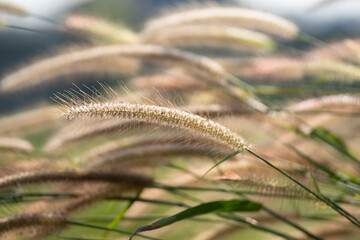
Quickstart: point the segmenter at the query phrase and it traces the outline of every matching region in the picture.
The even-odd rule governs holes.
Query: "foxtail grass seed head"
[[[245,29],[233,27],[212,25],[187,25],[183,26],[179,26],[175,28],[169,28],[164,30],[159,34],[154,36],[150,39],[146,39],[143,41],[151,43],[170,46],[189,47],[199,47],[203,48],[205,46],[219,48],[228,48],[232,50],[236,50],[248,52],[257,52],[270,50],[274,48],[275,44],[269,37],[263,34]]]
[[[34,149],[32,144],[28,141],[23,139],[6,137],[0,137],[0,151],[2,150],[17,151],[30,152]]]
[[[104,119],[100,121],[99,120],[89,121],[85,124],[81,121],[71,124],[66,126],[49,139],[43,148],[45,152],[50,153],[56,151],[65,146],[75,142],[79,142],[83,140],[108,134],[112,134],[124,131],[131,128],[138,129],[142,127],[147,127],[149,124],[142,122],[126,119]],[[214,104],[210,105],[197,105],[183,106],[178,109],[208,118],[242,114],[245,110],[242,108],[234,108],[222,105]],[[152,139],[158,143],[162,139]],[[137,139],[137,142],[145,142],[140,139]],[[183,139],[180,137],[176,137],[176,139]],[[164,138],[168,140],[171,140],[168,138]]]
[[[311,60],[304,63],[304,70],[307,75],[318,77],[326,77],[332,80],[337,80],[360,81],[360,67],[338,61],[325,61],[315,60]]]
[[[310,195],[306,192],[295,185],[288,182],[283,182],[280,180],[269,178],[250,178],[246,179],[229,177],[220,177],[215,179],[215,181],[222,182],[236,189],[244,189],[258,191],[260,196],[262,193],[263,195],[277,197],[281,198],[281,197],[285,198],[296,199],[310,197]]]
[[[53,214],[49,213],[40,213],[38,214],[28,214],[20,215],[13,217],[4,218],[0,220],[0,233],[3,233],[17,229],[30,227],[33,226],[61,226],[67,223],[68,219],[66,217]]]
[[[128,172],[118,171],[103,171],[91,170],[87,171],[65,170],[58,170],[56,171],[40,171],[24,172],[17,174],[6,176],[0,179],[0,189],[5,189],[20,186],[32,184],[39,184],[49,182],[60,182],[64,181],[81,182],[101,182],[116,183],[126,188],[140,188],[152,186],[153,182],[152,178],[139,174],[132,173]]]
[[[229,155],[232,151],[224,146],[219,146],[218,142],[209,141],[209,139],[196,135],[183,133],[177,134],[167,131],[162,132],[164,133],[145,136],[142,135],[122,138],[120,141],[110,141],[95,147],[81,156],[74,159],[78,162],[87,162],[102,158],[116,153],[118,159],[131,159],[149,156],[153,154],[157,155],[161,155],[161,149],[156,151],[163,145],[163,150],[167,149],[170,154],[176,154],[176,151],[183,152],[189,152],[194,151],[194,154],[197,146],[198,148],[198,153],[203,152],[205,156],[209,153],[215,154],[225,152]],[[205,148],[202,146],[209,146],[213,149],[208,148],[208,152],[205,152]],[[164,145],[168,144],[173,146],[166,148]]]
[[[203,134],[203,135],[221,143],[229,145],[233,150],[240,150],[248,148],[243,138],[229,129],[208,119],[180,110],[150,105],[119,103],[105,102],[107,103],[92,103],[90,104],[70,106],[63,115],[68,119],[81,118],[120,118],[131,119],[139,121],[143,121],[148,123],[161,125],[176,128],[189,130],[195,133]]]
[[[211,156],[211,154],[221,154],[228,153],[220,148],[212,146],[206,145],[190,145],[175,143],[164,143],[162,144],[151,144],[140,146],[135,146],[134,148],[120,149],[117,151],[113,151],[100,157],[93,162],[89,164],[89,168],[92,169],[114,164],[118,167],[130,166],[130,168],[138,168],[142,166],[144,162],[143,160],[147,161],[147,165],[155,165],[151,159],[159,160],[159,158],[178,157],[184,156],[207,157]],[[137,160],[139,160],[140,164],[137,164]]]
[[[192,9],[185,11],[175,12],[155,19],[148,22],[144,30],[144,34],[152,34],[150,35],[161,34],[162,30],[169,28],[175,28],[182,25],[204,23],[225,24],[249,28],[267,32],[286,39],[291,39],[297,36],[298,30],[297,26],[291,22],[274,14],[253,10],[236,7],[205,7],[197,9]]]
[[[356,112],[356,113],[360,111],[360,97],[354,96],[347,94],[340,94],[338,95],[332,95],[314,98],[307,99],[291,105],[287,109],[291,111],[297,112],[316,111],[332,110],[333,109],[340,112],[349,111]]]
[[[360,43],[359,37],[354,39],[348,39],[329,43],[319,47],[317,47],[305,53],[304,57],[310,59],[316,59],[320,61],[324,60],[327,61],[331,60],[334,61],[355,62],[359,62],[359,52],[356,48]]]
[[[59,119],[58,108],[53,106],[44,106],[42,107],[34,107],[30,110],[21,111],[12,115],[7,115],[0,118],[0,134],[6,134],[16,132],[23,132],[26,130],[39,128],[53,124]]]
[[[135,43],[138,41],[135,33],[121,25],[116,25],[99,18],[94,17],[85,15],[69,15],[65,20],[65,27],[72,31],[80,31],[92,35],[96,38],[100,38],[108,42],[117,43],[123,43],[130,44]]]
[[[84,63],[97,61],[102,62],[98,59],[106,59],[110,57],[120,58],[131,62],[122,66],[118,70],[130,74],[134,72],[134,68],[129,68],[128,64],[133,63],[132,58],[162,65],[173,65],[185,67],[193,74],[216,86],[219,82],[226,83],[226,72],[224,68],[216,62],[206,57],[191,53],[174,49],[150,45],[111,45],[109,46],[99,46],[73,52],[63,54],[33,63],[26,67],[4,77],[0,83],[0,91],[5,92],[11,92],[37,85],[49,81],[55,77],[63,74],[64,71],[68,73],[68,68],[75,72],[79,70],[79,66]]]
[[[304,72],[303,61],[304,60],[290,57],[275,56],[277,57],[260,57],[252,59],[248,67],[245,67],[239,71],[238,75],[245,78],[259,80],[263,82],[277,82],[286,81],[301,80],[304,76]]]

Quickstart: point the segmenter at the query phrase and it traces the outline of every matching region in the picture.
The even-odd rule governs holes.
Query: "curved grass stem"
[[[248,149],[245,150],[249,152],[249,153],[261,160],[268,165],[280,173],[285,176],[315,197],[316,198],[323,202],[341,215],[348,219],[351,223],[360,228],[360,223],[358,219],[353,216],[334,202],[332,201],[328,198],[324,196],[321,196],[317,194],[301,183],[292,177],[282,170],[278,168],[274,165],[259,155]]]

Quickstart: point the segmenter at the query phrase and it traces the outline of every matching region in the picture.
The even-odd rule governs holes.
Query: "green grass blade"
[[[248,149],[247,150],[247,151],[264,162],[265,163],[274,169],[288,178],[295,183],[314,196],[318,199],[323,202],[341,215],[348,219],[351,223],[360,228],[360,223],[358,219],[357,219],[349,213],[333,202],[332,201],[328,201],[328,199],[322,197],[317,194],[291,176],[268,161],[262,157]]]
[[[74,225],[82,227],[96,229],[109,231],[114,232],[121,233],[119,234],[131,235],[132,233],[130,232],[117,229],[110,229],[108,228],[95,225],[88,224],[79,222],[71,221],[67,221],[67,224]],[[142,235],[137,235],[145,239],[158,240],[159,240],[158,238],[154,238]]]
[[[108,226],[109,229],[114,229],[123,218],[126,213],[136,201],[137,197],[138,199],[142,191],[139,191],[134,199],[130,200],[128,204],[116,217]],[[104,238],[108,235],[109,231],[105,231],[107,232],[104,232],[103,237]]]
[[[350,181],[351,182],[355,184],[360,184],[360,179],[350,174],[343,171],[339,170],[336,172],[332,171],[331,169],[320,163],[319,163],[313,159],[309,156],[304,154],[294,147],[290,145],[287,145],[290,149],[294,151],[295,153],[308,162],[318,169],[319,169],[328,174],[330,177],[331,178],[335,180],[340,180],[346,182]]]
[[[194,217],[200,215],[211,213],[217,213],[247,211],[257,211],[261,209],[261,203],[254,202],[247,200],[223,200],[219,201],[210,202],[202,204],[196,206],[185,210],[170,217],[164,218],[149,225],[143,226],[139,228],[135,231],[130,239],[138,233],[145,231],[154,230],[174,223],[182,220]]]
[[[215,164],[208,170],[202,175],[200,179],[203,179],[208,173],[219,165],[235,156],[240,153],[244,151],[243,150],[239,150],[237,151],[236,151],[230,154],[220,161]]]
[[[331,132],[322,127],[315,127],[317,128],[313,128],[309,135],[311,137],[315,139],[321,140],[323,142],[337,150],[339,152],[346,156],[351,160],[356,163],[360,165],[360,160],[355,157],[353,153],[349,150],[343,141],[337,136]]]

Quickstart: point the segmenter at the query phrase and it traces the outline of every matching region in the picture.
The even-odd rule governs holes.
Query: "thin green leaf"
[[[294,147],[290,145],[287,145],[290,149],[294,151],[295,153],[314,166],[318,169],[319,169],[328,174],[332,179],[345,181],[345,182],[349,181],[353,183],[358,184],[360,183],[360,179],[359,179],[352,175],[341,170],[337,170],[337,172],[332,171],[331,169],[324,165],[316,161],[309,156],[304,154]]]
[[[136,201],[137,197],[138,199],[142,191],[139,191],[134,199],[130,200],[128,204],[116,217],[108,226],[109,229],[114,229],[123,218],[126,213]],[[109,232],[110,231],[107,231],[103,233],[103,238],[107,236]]]
[[[319,194],[321,195],[321,192],[319,187],[317,183],[315,178],[310,170],[309,171],[311,178],[316,190],[318,193]]]
[[[271,167],[291,180],[295,183],[314,196],[318,199],[323,202],[334,210],[338,212],[338,213],[346,218],[357,227],[360,227],[360,221],[338,205],[332,201],[327,201],[329,200],[317,194],[304,185],[288,174],[274,165],[264,158],[248,149],[247,150],[248,152],[258,158]]]
[[[202,179],[212,170],[222,163],[230,159],[240,153],[244,151],[243,150],[240,150],[236,151],[230,154],[220,161],[212,166],[209,170],[208,169],[200,179]]]
[[[129,235],[133,233],[117,229],[111,229],[104,227],[83,223],[72,221],[67,221],[67,224],[74,225],[87,228],[97,229],[101,230],[105,230],[122,234]],[[145,239],[158,240],[159,240],[158,238],[154,238],[142,235],[138,235],[141,237]]]
[[[172,216],[162,219],[153,223],[149,225],[143,226],[137,229],[133,234],[130,239],[138,233],[145,231],[154,230],[171,224],[182,220],[194,217],[199,215],[211,213],[237,212],[248,211],[256,211],[260,210],[262,206],[260,203],[254,202],[247,200],[223,200],[221,201],[215,201],[202,204],[196,206],[185,210]]]
[[[353,161],[358,164],[360,164],[359,158],[358,160],[347,147],[343,141],[339,137],[322,127],[315,127],[317,128],[313,128],[309,135],[311,137],[322,141],[331,146],[339,152],[346,156]]]

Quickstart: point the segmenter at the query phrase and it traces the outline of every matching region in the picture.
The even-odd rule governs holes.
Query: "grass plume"
[[[297,26],[285,19],[272,14],[259,11],[246,9],[238,7],[215,7],[205,7],[197,9],[192,9],[173,13],[152,20],[147,23],[144,32],[147,34],[156,34],[167,28],[174,28],[181,25],[199,23],[209,23],[222,24],[224,23],[232,25],[241,26],[271,33],[272,34],[288,39],[294,38],[298,32]]]
[[[148,123],[156,124],[181,129],[189,130],[195,133],[199,133],[212,139],[228,145],[235,150],[240,150],[248,147],[242,137],[225,127],[208,119],[192,114],[180,110],[150,105],[119,103],[114,103],[109,102],[105,103],[92,103],[83,105],[73,106],[70,105],[66,112],[63,114],[67,119],[82,118],[118,118],[131,119],[139,121],[144,121]]]
[[[32,144],[28,141],[23,139],[6,137],[0,137],[0,150],[17,151],[29,152],[33,151],[34,148]]]
[[[110,171],[99,171],[95,170],[87,171],[65,170],[59,170],[57,171],[41,171],[23,172],[18,174],[12,175],[7,176],[0,178],[0,188],[3,189],[32,184],[36,184],[48,182],[60,182],[64,181],[81,182],[89,182],[93,181],[98,182],[116,182],[121,185],[125,187],[136,188],[140,188],[144,187],[151,186],[153,182],[151,178],[138,174],[118,171],[114,172]]]
[[[129,44],[138,42],[136,34],[131,31],[123,26],[119,25],[116,25],[112,23],[99,18],[94,17],[85,15],[71,15],[66,18],[64,23],[65,27],[69,30],[77,33],[79,31],[92,36],[95,38],[99,38],[111,43],[120,43]]]
[[[186,25],[184,26],[180,26],[173,28],[164,29],[160,34],[153,36],[149,39],[143,40],[146,42],[168,46],[189,47],[199,47],[203,48],[205,46],[221,48],[228,48],[234,50],[255,52],[260,51],[272,50],[274,48],[275,44],[270,38],[263,34],[245,29],[232,27],[212,25]]]

